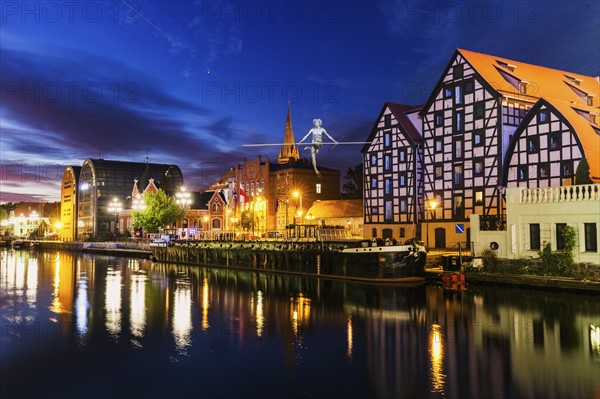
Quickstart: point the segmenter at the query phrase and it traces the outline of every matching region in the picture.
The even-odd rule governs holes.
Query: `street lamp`
[[[301,218],[303,212],[302,209],[302,193],[299,191],[297,190],[293,192],[293,195],[294,197],[299,199],[299,208],[300,208],[297,212],[298,216]],[[300,220],[300,223],[302,223],[302,220]]]
[[[184,213],[184,221],[185,219],[185,212],[186,208],[190,206],[192,201],[191,198],[191,193],[187,192],[185,187],[183,186],[182,185],[179,192],[175,194],[176,199],[176,203],[181,207]],[[183,220],[182,222],[182,232],[184,228],[183,224]]]
[[[427,250],[429,250],[429,218],[427,218],[427,205],[429,205],[429,210],[433,212],[434,212],[437,206],[437,202],[434,198],[430,200],[426,201],[425,217],[426,225],[426,242]]]
[[[116,239],[116,234],[118,231],[118,213],[122,210],[122,206],[118,198],[114,197],[108,205],[108,212],[114,214],[115,220],[115,226],[114,233]]]

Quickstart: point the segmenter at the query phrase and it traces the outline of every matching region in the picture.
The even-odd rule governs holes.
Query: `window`
[[[372,228],[372,237],[377,237],[377,230],[376,228]]]
[[[399,186],[402,187],[406,186],[407,178],[406,174],[404,173],[400,174],[399,175]]]
[[[434,145],[435,151],[436,153],[443,152],[443,139],[435,139],[434,141]]]
[[[444,98],[451,98],[453,93],[452,87],[450,86],[446,86],[444,89]]]
[[[463,140],[461,139],[456,139],[454,142],[454,155],[456,159],[460,159],[463,158]]]
[[[377,179],[376,177],[372,177],[371,180],[371,188],[377,188]]]
[[[221,220],[217,218],[216,218],[212,220],[212,228],[215,229],[220,229],[221,227]]]
[[[375,215],[376,214],[378,214],[378,208],[376,207],[372,207],[371,209],[371,213]]]
[[[405,237],[405,228],[401,227],[399,230],[399,236],[402,237],[400,238]]]
[[[474,118],[476,119],[480,119],[484,118],[485,109],[484,102],[476,102],[474,106]]]
[[[527,140],[527,151],[530,153],[537,153],[539,150],[539,137],[529,137]]]
[[[461,85],[457,85],[456,87],[455,85],[454,92],[455,96],[454,99],[454,103],[455,105],[459,105],[464,103],[463,89]]]
[[[462,185],[463,183],[463,165],[455,165],[454,168],[454,180],[453,180],[455,185]]]
[[[440,179],[443,178],[443,168],[444,170],[443,164],[436,164],[434,168],[434,176],[436,179]]]
[[[469,93],[473,93],[474,91],[474,82],[473,80],[469,80],[465,82],[465,88],[464,90],[466,94]]]
[[[389,221],[392,220],[393,216],[393,205],[392,201],[386,201],[385,204],[385,219]]]
[[[384,135],[384,146],[387,147],[391,147],[391,132],[385,132]]]
[[[477,190],[479,191],[475,191],[475,205],[483,205],[483,191],[481,190]]]
[[[317,194],[321,194],[321,183],[316,183],[316,188],[315,186],[316,192]]]
[[[540,224],[531,224],[529,225],[530,229],[530,249],[533,250],[540,250],[541,248],[540,233]]]
[[[592,106],[594,105],[593,101],[593,97],[592,95],[588,95],[587,98],[587,104],[588,106]]]
[[[219,203],[214,203],[213,206],[213,212],[217,213],[220,212],[220,207]]]
[[[556,236],[557,250],[564,250],[564,242],[563,233],[562,235],[563,230],[566,226],[566,223],[557,223],[556,226]]]
[[[459,218],[463,218],[464,216],[463,197],[459,195],[454,197],[453,205],[453,209],[454,217]]]
[[[597,232],[596,223],[584,223],[585,246],[585,252],[598,252],[597,239]]]
[[[399,153],[399,161],[401,162],[405,162],[406,160],[406,150],[400,150]]]
[[[407,201],[405,200],[400,200],[400,211],[401,213],[405,213],[407,210]]]
[[[459,112],[455,112],[455,126],[454,124],[455,131],[460,132],[464,130],[464,112],[460,111]]]
[[[561,164],[561,176],[564,177],[572,177],[573,175],[573,161],[563,161]]]
[[[544,123],[549,122],[549,114],[548,110],[540,110],[538,114],[538,123]]]
[[[519,93],[522,94],[527,94],[527,87],[528,83],[523,81],[520,81],[519,84]]]
[[[390,127],[391,125],[391,114],[386,114],[388,115],[384,115],[384,126],[386,127]]]
[[[518,169],[518,180],[521,181],[528,179],[527,178],[527,166],[519,166]]]
[[[482,158],[478,158],[474,160],[474,162],[473,171],[474,175],[483,175],[484,171],[484,163]]]
[[[484,143],[484,131],[481,129],[477,129],[479,130],[475,130],[473,136],[473,145],[476,146],[482,146]]]
[[[436,127],[440,127],[444,125],[444,118],[443,111],[439,111],[434,114],[434,126]]]
[[[384,157],[384,170],[386,171],[390,171],[391,169],[391,156],[386,154]]]
[[[384,183],[384,193],[387,195],[392,194],[392,180],[389,178],[385,178]]]
[[[538,177],[541,178],[548,178],[549,176],[549,166],[547,163],[543,163],[538,166]]]
[[[463,64],[458,64],[453,67],[453,78],[454,80],[463,78],[464,70]]]
[[[552,133],[549,135],[548,142],[548,146],[549,150],[556,150],[560,149],[561,145],[561,134],[559,133]]]
[[[377,164],[377,156],[376,154],[372,154],[371,157],[370,165],[372,166],[376,166]]]

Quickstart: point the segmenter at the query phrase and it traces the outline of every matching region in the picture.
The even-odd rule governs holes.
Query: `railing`
[[[520,203],[524,204],[547,203],[567,202],[598,201],[600,198],[600,184],[586,184],[582,185],[566,186],[542,188],[535,188],[531,189],[523,188],[520,189]]]
[[[351,233],[349,229],[331,228],[322,228],[317,230],[317,236],[319,240],[324,241],[343,239],[351,239]]]

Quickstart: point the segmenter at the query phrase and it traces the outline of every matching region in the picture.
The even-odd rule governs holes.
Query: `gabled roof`
[[[401,127],[402,131],[406,133],[406,137],[410,139],[413,143],[417,143],[421,141],[422,137],[417,128],[413,124],[406,114],[406,113],[419,110],[420,106],[405,105],[391,102],[385,102],[382,108],[366,141],[367,142],[360,151],[363,153],[368,149],[378,130],[378,124],[385,111],[386,108],[389,108]]]
[[[344,218],[363,217],[363,199],[355,199],[353,200],[323,200],[315,201],[306,214],[311,214],[316,218],[322,219],[331,218]]]
[[[537,98],[555,99],[563,101],[585,109],[594,108],[598,111],[598,103],[600,99],[600,83],[597,78],[526,63],[495,56],[484,54],[458,48],[457,52],[462,55],[469,64],[498,92],[507,96],[517,96],[522,100],[530,96],[534,102]],[[502,74],[527,83],[526,95],[522,94],[508,81],[504,78]],[[595,96],[594,106],[587,105],[586,99],[582,98],[576,91]]]
[[[556,100],[545,100],[564,116],[575,131],[580,141],[584,151],[584,155],[589,164],[590,172],[590,176],[594,182],[600,182],[600,128],[591,124],[587,119],[576,111],[571,104]]]

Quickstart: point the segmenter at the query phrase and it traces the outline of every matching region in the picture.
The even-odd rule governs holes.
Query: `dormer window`
[[[512,72],[514,72],[514,70],[518,67],[515,65],[511,64],[501,61],[499,61],[497,60],[498,65]]]
[[[568,80],[577,85],[579,85],[581,84],[582,80],[571,76],[565,75],[564,75]]]
[[[593,106],[594,104],[594,100],[593,102],[594,96],[592,95],[588,95],[587,98],[587,105],[589,106]]]
[[[528,82],[524,81],[520,81],[519,84],[519,93],[522,94],[527,94],[527,88]]]
[[[589,95],[585,92],[569,84],[568,85],[570,89],[579,97],[589,105],[593,104],[593,95]]]
[[[515,88],[515,89],[520,91],[520,86],[521,80],[514,76],[504,71],[497,68],[497,70],[504,79]]]

